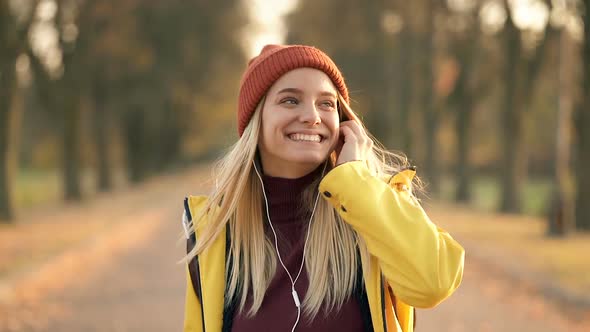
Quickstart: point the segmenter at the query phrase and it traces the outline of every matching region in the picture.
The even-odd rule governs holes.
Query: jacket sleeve
[[[464,249],[445,231],[434,224],[413,196],[405,187],[392,186],[371,174],[364,161],[353,161],[337,166],[327,174],[320,184],[319,190],[338,212],[341,217],[355,229],[365,242],[371,255],[376,257],[383,274],[393,289],[398,298],[409,305],[420,308],[434,307],[453,293],[462,280],[464,260]]]
[[[201,305],[199,299],[197,298],[195,290],[193,288],[189,271],[188,266],[186,266],[186,289],[185,304],[184,325],[183,332],[202,332],[202,316]]]

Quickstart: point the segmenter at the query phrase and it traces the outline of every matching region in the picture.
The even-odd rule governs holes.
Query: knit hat
[[[284,74],[295,69],[305,67],[317,69],[322,71],[328,75],[339,92],[347,103],[349,102],[348,91],[343,76],[333,61],[322,51],[314,47],[302,45],[266,45],[258,56],[256,56],[249,61],[248,66],[242,78],[239,92],[238,117],[238,132],[241,137],[260,101],[274,83],[277,80]]]

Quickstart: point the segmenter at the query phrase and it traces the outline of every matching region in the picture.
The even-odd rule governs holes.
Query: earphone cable
[[[298,323],[300,318],[301,306],[300,300],[297,292],[295,289],[295,284],[300,276],[305,262],[305,255],[311,226],[311,222],[315,213],[319,199],[319,189],[318,191],[308,225],[306,237],[304,245],[302,261],[298,272],[294,280],[283,261],[279,252],[278,245],[278,239],[277,234],[272,224],[269,213],[269,208],[268,201],[262,178],[253,160],[254,169],[260,181],[262,188],[263,196],[265,201],[266,213],[268,221],[274,236],[275,242],[275,247],[277,254],[278,259],[281,265],[287,274],[291,282],[293,299],[297,308],[297,318],[291,332],[295,332],[294,331]],[[323,168],[322,177],[324,173],[326,168],[327,163],[325,163]]]

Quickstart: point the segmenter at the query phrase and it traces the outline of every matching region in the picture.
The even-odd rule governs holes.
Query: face
[[[337,105],[337,91],[330,79],[325,73],[319,70],[308,68],[300,68],[291,71],[280,77],[268,91],[262,110],[262,124],[259,142],[259,148],[262,164],[265,174],[272,176],[290,178],[302,177],[312,171],[325,161],[338,142],[339,126],[339,119]]]

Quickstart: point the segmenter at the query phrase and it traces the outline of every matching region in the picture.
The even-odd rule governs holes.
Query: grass
[[[523,187],[522,204],[522,212],[524,215],[537,216],[541,217],[546,215],[548,205],[552,190],[552,183],[550,178],[528,178]],[[477,209],[487,212],[492,212],[497,210],[500,204],[501,190],[500,183],[497,178],[490,176],[478,176],[474,178],[472,189],[472,200],[471,204]],[[441,184],[441,198],[445,200],[451,201],[454,196],[456,182],[454,178],[450,177],[444,177]]]
[[[59,169],[20,169],[15,182],[15,205],[17,210],[23,210],[38,206],[53,205],[60,203],[63,197],[62,176]],[[87,169],[82,171],[81,178],[81,187],[83,196],[89,196],[96,192],[95,174],[93,170]],[[124,170],[120,169],[113,173],[115,188],[124,184]]]
[[[23,169],[18,172],[18,173],[15,183],[15,204],[17,209],[23,209],[58,201],[61,194],[61,183],[60,174],[55,170]]]

